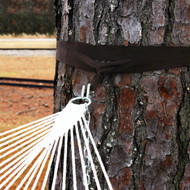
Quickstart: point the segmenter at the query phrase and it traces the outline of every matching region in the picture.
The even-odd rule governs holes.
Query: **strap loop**
[[[73,102],[77,100],[81,100],[85,101],[85,103],[88,107],[91,103],[91,99],[89,97],[90,93],[90,89],[91,85],[90,82],[87,86],[86,97],[85,94],[85,85],[82,86],[81,95],[81,96],[73,98],[68,102],[75,103]]]

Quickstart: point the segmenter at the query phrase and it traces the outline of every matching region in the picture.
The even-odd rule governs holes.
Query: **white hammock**
[[[78,180],[76,172],[77,165],[76,162],[76,153],[78,152],[80,159],[80,167],[82,171],[82,183],[85,190],[90,189],[90,183],[89,179],[94,181],[98,190],[101,190],[101,187],[96,168],[97,168],[97,160],[109,189],[112,190],[112,186],[109,179],[92,135],[89,129],[89,125],[90,119],[88,110],[88,106],[90,105],[91,101],[88,97],[90,87],[88,87],[87,97],[80,97],[72,99],[64,109],[60,112],[41,119],[0,134],[0,189],[6,190],[13,189],[17,190],[22,189],[26,190],[30,189],[35,190],[42,180],[40,190],[47,189],[47,183],[50,172],[52,169],[54,159],[56,160],[53,171],[53,176],[51,186],[51,190],[56,189],[56,181],[58,177],[59,165],[61,161],[63,166],[62,175],[62,190],[67,189],[67,168],[72,165],[72,185],[74,190],[77,190]],[[82,98],[86,103],[79,104],[75,104],[74,101]],[[71,148],[71,155],[68,157],[68,152]],[[95,153],[92,158],[92,151]],[[84,94],[84,86],[83,88],[82,94]],[[68,165],[69,162],[71,158],[71,164]],[[96,159],[96,164],[94,163],[94,159]],[[14,184],[18,184],[16,188]],[[60,158],[62,154],[63,159]]]

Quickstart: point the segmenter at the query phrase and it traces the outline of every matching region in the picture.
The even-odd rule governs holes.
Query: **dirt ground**
[[[51,114],[53,113],[53,89],[45,89],[14,87],[0,86],[0,132],[6,131],[13,128],[30,122]],[[19,185],[21,178],[22,180],[25,176],[24,172],[21,176],[14,184],[10,189],[11,190],[15,190],[18,185]],[[41,178],[37,186],[36,190],[40,190],[43,180]],[[33,166],[31,164],[29,167]],[[11,156],[12,154],[8,155]],[[0,163],[2,160],[1,158]]]
[[[53,89],[49,89],[29,88],[20,87],[0,86],[0,133],[7,130],[18,126],[35,120],[51,114],[53,113]],[[53,79],[55,71],[55,56],[30,56],[26,57],[12,56],[0,56],[0,76],[7,77],[21,77],[26,78],[49,79]]]
[[[0,103],[0,132],[6,131],[7,130],[21,125],[35,120],[51,114],[53,113],[53,89],[36,89],[32,88],[14,87],[0,86],[0,98],[1,96]]]

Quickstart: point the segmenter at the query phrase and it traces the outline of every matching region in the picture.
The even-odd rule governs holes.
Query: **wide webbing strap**
[[[100,79],[101,73],[139,73],[143,72],[159,70],[173,68],[186,67],[190,65],[190,47],[182,47],[144,46],[130,46],[104,45],[94,45],[78,42],[72,42],[58,41],[57,46],[56,59],[69,65],[87,71],[96,73],[95,77],[92,83],[92,89],[95,89]]]

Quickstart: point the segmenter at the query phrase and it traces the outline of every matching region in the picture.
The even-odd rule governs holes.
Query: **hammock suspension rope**
[[[90,113],[88,108],[91,103],[91,99],[89,97],[90,89],[90,85],[88,83],[86,95],[85,97],[85,87],[83,84],[81,95],[82,96],[71,99],[64,109],[60,112],[51,115],[30,123],[2,133],[0,133],[0,189],[6,190],[13,189],[19,190],[22,189],[26,190],[30,189],[34,190],[38,188],[42,190],[47,189],[47,185],[52,190],[58,189],[57,185],[58,177],[61,171],[62,178],[58,188],[64,190],[70,185],[74,190],[78,189],[79,185],[83,185],[85,190],[89,190],[91,182],[94,181],[98,190],[102,189],[99,178],[99,170],[97,173],[97,161],[105,180],[107,188],[111,190],[113,189],[93,137],[89,127],[90,123]],[[53,169],[53,173],[51,183],[48,184],[48,180]],[[72,173],[72,182],[69,181],[71,176],[67,177]],[[77,174],[78,170],[81,175]]]

